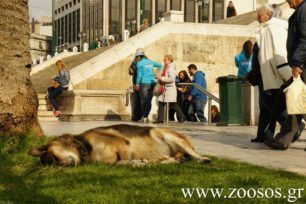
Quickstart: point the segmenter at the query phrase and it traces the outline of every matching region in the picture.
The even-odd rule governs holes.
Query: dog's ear
[[[35,147],[30,150],[29,150],[28,154],[35,157],[39,157],[44,153],[45,153],[48,148],[48,145],[43,145],[45,146]]]

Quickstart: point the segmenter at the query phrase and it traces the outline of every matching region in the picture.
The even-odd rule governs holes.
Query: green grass
[[[23,137],[6,138],[0,137],[0,203],[149,203],[241,203],[285,203],[287,199],[241,199],[237,200],[233,199],[215,199],[210,196],[207,199],[194,197],[191,199],[185,199],[180,188],[194,188],[198,187],[207,188],[222,188],[226,189],[231,188],[273,188],[282,188],[282,192],[286,194],[289,188],[304,188],[303,198],[299,199],[296,203],[306,203],[306,177],[287,172],[267,169],[242,163],[238,163],[222,159],[213,158],[212,163],[208,165],[204,165],[192,162],[181,165],[163,165],[139,168],[98,164],[92,164],[83,166],[66,168],[53,166],[49,167],[43,167],[39,162],[37,158],[33,158],[27,155],[27,151],[33,146],[46,143],[49,138],[39,139],[32,137]]]

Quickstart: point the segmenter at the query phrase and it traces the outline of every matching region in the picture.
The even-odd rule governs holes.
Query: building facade
[[[129,32],[129,36],[135,35],[139,29],[144,19],[148,19],[150,25],[156,24],[163,18],[163,14],[171,10],[184,11],[184,22],[209,23],[225,18],[226,14],[226,10],[229,0],[53,0],[53,24],[54,46],[55,50],[61,51],[64,49],[71,49],[75,46],[80,47],[84,42],[91,43],[98,39],[106,38],[110,35],[114,35],[115,39],[121,40],[123,33]],[[242,14],[248,12],[253,11],[257,8],[258,4],[267,3],[274,0],[233,0],[235,6],[238,14]]]

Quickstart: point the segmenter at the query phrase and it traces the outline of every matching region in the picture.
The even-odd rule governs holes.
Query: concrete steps
[[[58,121],[58,118],[54,117],[53,115],[53,111],[48,111],[47,103],[46,99],[46,95],[48,94],[44,94],[40,93],[42,94],[38,94],[39,103],[38,112],[38,117],[39,121]]]

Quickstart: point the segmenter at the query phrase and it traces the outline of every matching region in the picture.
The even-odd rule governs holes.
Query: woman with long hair
[[[237,14],[236,10],[232,1],[229,1],[229,3],[227,7],[227,18],[234,17],[232,16],[237,16]]]
[[[70,78],[70,76],[69,72],[66,68],[66,66],[62,60],[58,60],[56,63],[56,68],[58,72],[58,75],[53,78],[53,82],[51,86],[48,89],[48,94],[49,100],[53,107],[54,111],[54,116],[57,117],[59,116],[61,112],[60,113],[59,107],[56,101],[56,97],[61,94],[64,90],[68,90]]]
[[[235,62],[236,66],[238,69],[238,77],[241,78],[245,78],[247,75],[252,69],[252,52],[253,45],[251,41],[249,40],[243,44],[243,48],[240,54],[236,55],[235,58]]]

